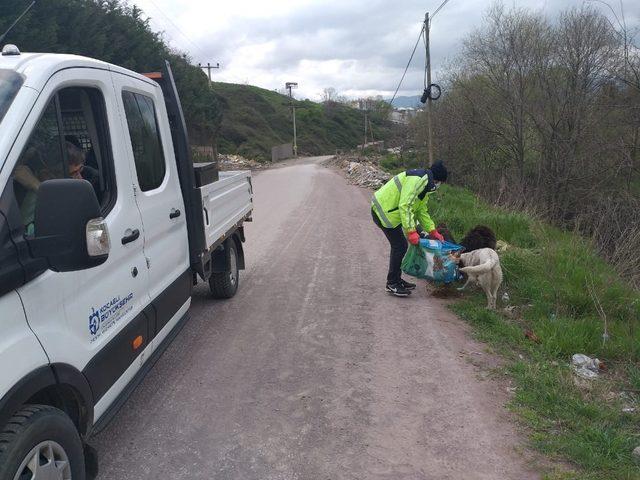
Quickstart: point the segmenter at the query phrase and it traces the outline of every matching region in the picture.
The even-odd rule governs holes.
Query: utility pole
[[[432,126],[431,124],[432,104],[432,99],[430,94],[427,100],[426,118],[427,120],[427,142],[429,167],[433,164]],[[425,15],[424,27],[425,31],[426,55],[427,82],[427,86],[431,86],[431,72],[430,49],[430,26],[429,11]]]
[[[363,150],[362,148],[363,154],[367,141],[367,99],[363,100],[364,120],[364,137]]]
[[[202,69],[206,69],[208,73],[209,82],[211,83],[212,81],[211,69],[218,69],[220,68],[219,63],[215,63],[217,64],[214,66],[209,63],[208,62],[206,66],[204,66],[200,63],[198,63],[198,66]]]
[[[296,120],[295,107],[293,103],[292,89],[297,88],[298,84],[295,82],[286,82],[285,87],[288,90],[290,99],[290,103],[292,111],[293,125],[293,149],[294,157],[297,157],[297,141]]]

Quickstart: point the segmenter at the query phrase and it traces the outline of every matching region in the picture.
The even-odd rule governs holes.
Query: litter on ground
[[[599,359],[590,357],[583,354],[574,354],[572,357],[572,364],[574,372],[581,378],[589,379],[593,379],[597,378],[601,369],[600,367],[601,363]]]

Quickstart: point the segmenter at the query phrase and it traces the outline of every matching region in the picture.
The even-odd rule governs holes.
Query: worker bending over
[[[396,296],[407,297],[417,285],[405,281],[401,277],[401,266],[402,260],[407,250],[407,240],[414,245],[419,245],[420,233],[428,233],[429,238],[445,241],[442,236],[436,229],[435,225],[428,212],[427,206],[429,195],[436,191],[441,182],[447,181],[448,171],[442,162],[438,161],[428,169],[415,169],[402,172],[395,176],[375,192],[372,202],[372,214],[374,222],[383,232],[391,245],[389,268],[386,285],[386,291]]]

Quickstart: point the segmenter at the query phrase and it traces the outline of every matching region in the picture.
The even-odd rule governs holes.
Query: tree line
[[[445,94],[435,105],[434,121],[436,153],[451,164],[453,181],[469,187],[497,204],[531,211],[566,228],[573,228],[593,238],[600,249],[627,276],[640,285],[640,150],[640,53],[634,35],[620,12],[611,20],[595,7],[588,5],[567,10],[551,21],[542,13],[524,9],[507,9],[496,3],[486,13],[481,27],[466,38],[461,54],[455,59],[447,74]],[[414,127],[416,144],[424,144],[423,116]]]
[[[169,48],[160,34],[153,31],[143,13],[136,5],[131,6],[119,0],[40,0],[10,33],[4,43],[15,43],[22,51],[77,54],[95,58],[140,72],[159,71],[167,59],[171,63],[193,143],[211,145],[220,126],[222,113],[217,95],[209,88],[208,79],[199,67],[192,65],[188,56]],[[26,0],[3,0],[0,4],[0,31],[4,32],[30,2]]]

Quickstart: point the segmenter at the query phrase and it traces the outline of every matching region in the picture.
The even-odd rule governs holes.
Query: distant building
[[[390,118],[393,123],[402,124],[408,124],[411,119],[415,118],[420,110],[413,108],[396,108],[391,113]]]

